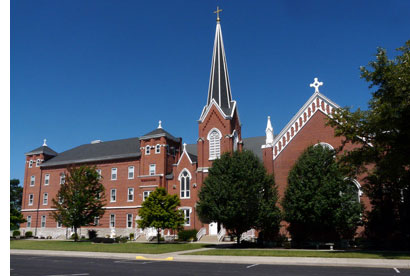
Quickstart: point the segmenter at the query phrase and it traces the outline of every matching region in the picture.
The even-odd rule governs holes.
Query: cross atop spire
[[[318,79],[319,78],[314,78],[314,82],[310,84],[310,87],[314,87],[315,89],[315,93],[319,93],[319,87],[323,85],[323,82],[319,82]]]
[[[217,10],[213,12],[217,14],[217,22],[221,22],[220,21],[219,13],[223,11],[221,8],[220,10],[218,5],[217,8]]]

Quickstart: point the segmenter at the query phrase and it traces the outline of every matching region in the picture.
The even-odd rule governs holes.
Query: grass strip
[[[210,249],[210,250],[188,253],[183,255],[205,255],[228,256],[261,256],[284,257],[310,257],[333,258],[355,258],[378,259],[410,259],[410,252],[384,251],[315,251],[293,250],[263,250],[229,249]]]
[[[10,249],[40,250],[70,251],[102,252],[125,253],[159,254],[173,252],[203,248],[207,244],[189,243],[182,243],[178,244],[168,243],[159,244],[151,243],[130,243],[108,244],[100,244],[102,243],[95,244],[90,242],[56,241],[21,240],[10,240]]]

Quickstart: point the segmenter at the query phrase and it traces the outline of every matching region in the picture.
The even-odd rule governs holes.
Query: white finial
[[[188,144],[184,143],[183,144],[183,151],[186,151],[186,145]]]
[[[47,140],[48,139],[44,139],[44,141],[43,146],[47,146],[46,142]]]
[[[319,87],[323,85],[323,82],[319,82],[318,79],[319,78],[314,78],[314,82],[310,84],[310,87],[314,87],[315,89],[315,93],[319,93]]]
[[[161,126],[162,122],[160,119],[159,122],[158,129],[162,129],[162,124]]]
[[[267,125],[265,132],[266,132],[266,145],[270,145],[273,144],[274,138],[273,128],[271,123],[270,116],[268,116]]]

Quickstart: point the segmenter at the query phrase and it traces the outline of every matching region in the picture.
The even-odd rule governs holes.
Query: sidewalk
[[[168,261],[166,258],[172,257],[172,261],[183,262],[197,262],[220,263],[262,264],[279,265],[298,265],[321,266],[334,266],[357,267],[392,268],[397,268],[410,269],[410,260],[375,259],[336,258],[295,257],[269,257],[247,256],[214,256],[192,255],[181,255],[186,253],[209,250],[205,248],[192,250],[175,252],[160,254],[117,253],[93,252],[63,251],[31,250],[23,250],[11,249],[9,254],[20,255],[57,256],[62,257],[104,258],[109,259],[136,260],[136,256],[141,256],[147,259],[153,259],[159,261]]]

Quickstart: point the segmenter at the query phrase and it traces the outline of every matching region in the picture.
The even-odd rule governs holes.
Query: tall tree
[[[178,206],[180,206],[180,200],[177,195],[169,195],[164,188],[156,188],[142,204],[142,208],[140,209],[138,214],[141,219],[137,221],[139,227],[144,228],[148,228],[152,227],[157,229],[157,242],[160,243],[160,231],[166,229],[181,230],[185,221],[184,214],[182,210],[178,210]]]
[[[23,217],[21,210],[22,199],[23,191],[23,187],[19,186],[19,182],[20,183],[18,179],[11,179],[10,182],[10,229],[14,230],[19,228],[20,223],[22,223],[26,221]]]
[[[60,221],[65,226],[74,228],[76,242],[78,237],[76,230],[82,226],[93,225],[95,217],[102,217],[104,213],[105,197],[105,189],[100,180],[100,176],[95,167],[82,166],[80,167],[72,167],[68,169],[68,174],[65,179],[65,183],[61,185],[60,189],[55,198],[52,199],[53,204],[52,208],[56,208],[56,210],[52,212],[52,216],[55,220]]]
[[[367,176],[364,191],[371,201],[373,209],[366,213],[367,222],[366,229],[367,236],[381,245],[404,247],[410,248],[410,130],[410,39],[403,47],[396,49],[402,53],[391,60],[387,56],[386,50],[379,48],[376,56],[376,60],[369,63],[369,68],[361,67],[361,77],[371,84],[368,88],[374,88],[368,110],[364,111],[359,109],[353,112],[346,108],[338,109],[329,121],[329,125],[334,126],[336,136],[344,137],[343,146],[348,143],[359,145],[354,150],[345,152],[339,162],[353,175],[366,172]]]
[[[256,228],[266,231],[266,237],[278,234],[280,219],[280,212],[276,205],[277,193],[272,176],[268,176],[264,167],[257,157],[251,152],[246,150],[241,152],[237,151],[224,153],[220,159],[215,160],[203,185],[199,193],[199,201],[197,207],[198,214],[202,221],[209,223],[214,222],[221,224],[234,235],[237,237],[237,242],[239,245],[241,234],[252,228]]]
[[[358,189],[342,173],[334,158],[334,151],[320,145],[308,147],[299,158],[289,173],[288,184],[282,203],[285,220],[290,223],[288,229],[294,242],[298,245],[306,241],[334,241],[343,238],[352,238],[361,220],[360,214],[362,207],[358,199]]]

